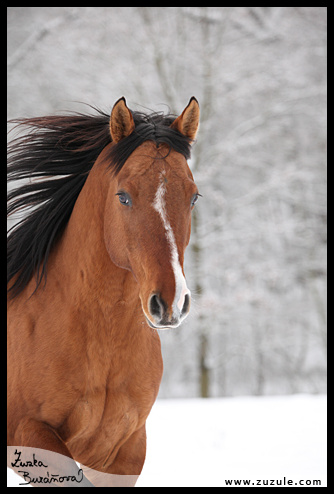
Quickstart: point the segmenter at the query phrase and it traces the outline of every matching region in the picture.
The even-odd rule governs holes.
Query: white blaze
[[[165,231],[167,240],[171,250],[171,263],[173,270],[176,284],[174,301],[172,306],[174,315],[178,315],[181,313],[185,299],[185,295],[190,295],[190,291],[187,287],[185,279],[180,265],[178,253],[174,235],[172,228],[168,220],[165,204],[165,198],[164,198],[166,190],[164,180],[163,178],[157,190],[153,204],[153,208],[158,212],[162,221]]]

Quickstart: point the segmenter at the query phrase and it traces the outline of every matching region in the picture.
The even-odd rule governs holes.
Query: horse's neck
[[[126,299],[128,308],[134,307],[138,302],[138,286],[131,272],[117,267],[111,260],[106,249],[104,239],[104,210],[108,189],[105,174],[105,165],[97,163],[92,169],[78,198],[63,236],[51,259],[50,274],[48,269],[48,284],[53,276],[58,279],[58,288],[64,291],[64,296],[70,301],[75,301],[76,306],[91,306],[98,304],[100,311],[111,311],[114,305]]]

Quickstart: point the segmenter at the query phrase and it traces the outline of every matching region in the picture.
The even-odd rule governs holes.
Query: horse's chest
[[[119,392],[116,396],[112,393],[106,391],[105,393],[98,393],[93,396],[87,396],[87,400],[82,400],[78,402],[67,422],[67,429],[69,434],[65,441],[74,458],[84,465],[93,467],[106,461],[112,461],[120,446],[145,422],[146,418],[138,407],[133,404],[131,398],[125,393]]]
[[[135,401],[131,398],[131,394],[127,388],[114,392],[107,390],[99,391],[88,395],[77,403],[67,420],[66,424],[63,428],[63,437],[71,450],[71,444],[94,441],[95,443],[108,444],[115,444],[136,430],[146,418],[150,409],[145,410],[142,405],[141,400]]]
[[[94,396],[88,396],[84,397],[77,402],[61,428],[61,435],[65,442],[70,442],[75,440],[84,436],[88,436],[96,430],[101,422],[103,416],[104,406],[104,397],[102,392],[100,393],[95,393]]]
[[[140,373],[134,371],[131,362],[115,362],[116,358],[112,359],[112,365],[102,367],[103,362],[101,358],[95,365],[102,366],[93,373],[91,368],[88,374],[84,393],[75,405],[63,428],[63,437],[74,456],[82,458],[82,463],[91,464],[90,458],[87,458],[88,451],[93,451],[102,460],[103,455],[108,456],[111,450],[116,454],[118,447],[138,429],[144,424],[157,395],[162,372],[161,355],[157,353],[157,359],[151,359],[149,366],[144,363],[134,368],[140,368]],[[96,376],[101,377],[98,383]],[[128,370],[124,374],[124,369]]]

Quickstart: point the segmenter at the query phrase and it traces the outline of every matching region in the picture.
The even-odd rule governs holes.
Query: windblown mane
[[[90,171],[100,153],[111,141],[109,126],[110,115],[96,109],[95,115],[75,114],[12,120],[17,128],[27,130],[24,134],[12,140],[8,147],[8,181],[25,180],[24,184],[11,190],[8,195],[8,205],[7,214],[24,211],[24,217],[10,230],[7,242],[7,282],[15,276],[15,281],[10,285],[9,290],[14,298],[26,287],[34,274],[36,278],[36,290],[46,276],[46,269],[49,253],[63,232],[72,212],[74,205]],[[132,112],[135,124],[134,132],[110,148],[110,168],[115,175],[119,172],[132,152],[146,140],[151,140],[157,144],[165,143],[189,159],[191,141],[176,130],[169,127],[176,117],[157,113],[147,114]]]

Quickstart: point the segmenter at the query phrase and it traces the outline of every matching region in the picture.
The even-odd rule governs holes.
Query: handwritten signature
[[[83,479],[83,473],[82,469],[78,469],[78,473],[77,476],[73,475],[63,475],[50,473],[47,471],[45,476],[41,475],[34,477],[29,471],[23,470],[16,470],[23,478],[26,481],[18,485],[39,484],[47,484],[56,483],[73,482],[80,483]],[[23,460],[21,457],[22,452],[16,449],[14,454],[17,456],[13,462],[11,462],[11,466],[17,468],[27,468],[40,467],[49,468],[42,460],[37,459],[35,453],[32,456],[32,460]]]

